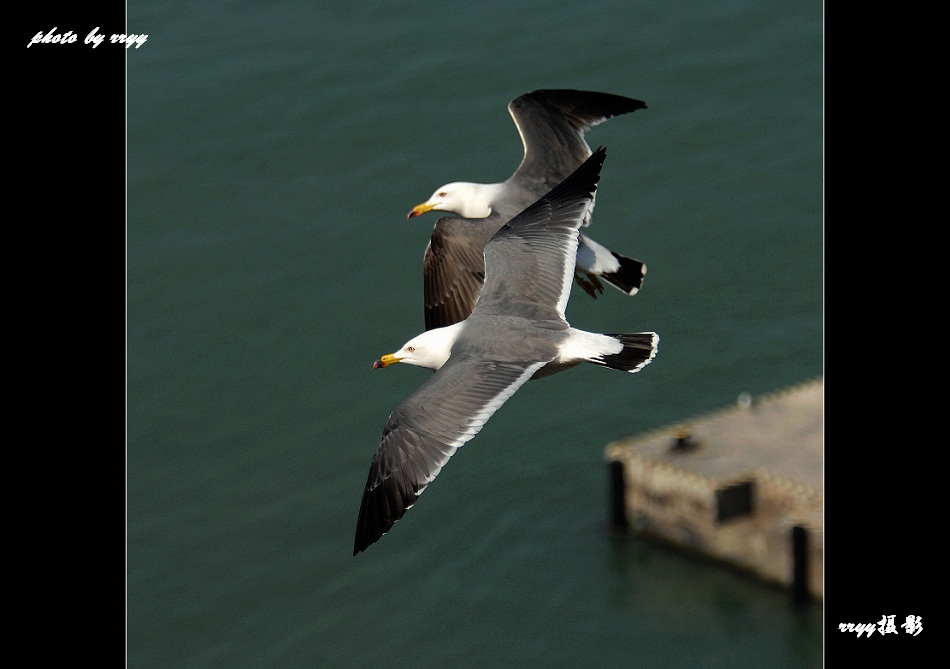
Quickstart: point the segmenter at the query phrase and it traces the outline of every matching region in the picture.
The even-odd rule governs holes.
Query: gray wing
[[[354,549],[354,556],[377,541],[405,514],[458,448],[475,436],[495,411],[547,361],[523,364],[500,363],[453,355],[447,363],[393,410],[372,459],[358,517]]]
[[[457,217],[446,217],[437,221],[424,255],[423,264],[424,317],[426,330],[453,324],[468,317],[475,305],[484,281],[484,247],[493,234],[501,227],[502,221],[496,214],[486,219],[468,219]]]
[[[643,101],[613,94],[565,89],[543,89],[522,95],[510,102],[508,108],[520,134],[524,147],[524,159],[509,181],[518,183],[522,188],[532,190],[536,197],[550,189],[569,175],[592,153],[584,137],[585,131],[613,117],[646,108]]]
[[[563,321],[575,269],[579,229],[590,212],[606,151],[602,146],[565,180],[501,228],[485,247],[486,279],[474,312],[496,315],[503,314],[528,317],[538,320],[558,319]]]

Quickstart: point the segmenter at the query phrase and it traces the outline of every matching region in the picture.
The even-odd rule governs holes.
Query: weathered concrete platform
[[[611,469],[614,526],[658,538],[748,570],[766,580],[790,587],[799,598],[823,599],[823,454],[824,408],[823,377],[800,385],[760,397],[739,396],[737,405],[661,429],[608,444],[605,454]]]

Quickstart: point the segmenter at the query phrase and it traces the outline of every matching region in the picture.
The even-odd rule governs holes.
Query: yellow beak
[[[433,206],[426,203],[423,203],[416,206],[411,210],[407,216],[407,220],[412,218],[433,210]]]
[[[396,357],[392,354],[383,355],[383,356],[372,364],[374,369],[383,368],[393,364],[399,363],[401,359]]]

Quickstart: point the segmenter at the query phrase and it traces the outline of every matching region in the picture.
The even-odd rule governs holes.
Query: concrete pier
[[[739,395],[736,405],[647,433],[607,444],[605,456],[610,466],[614,525],[627,531],[655,537],[745,569],[763,579],[789,587],[797,598],[823,600],[823,377],[766,396]]]

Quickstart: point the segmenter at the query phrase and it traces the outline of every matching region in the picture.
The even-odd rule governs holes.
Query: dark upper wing
[[[373,456],[359,511],[354,548],[354,556],[379,540],[406,512],[458,448],[475,436],[490,417],[544,362],[526,364],[498,363],[453,355],[447,363],[393,410]]]
[[[454,217],[441,218],[435,225],[423,260],[425,330],[446,326],[464,320],[470,314],[478,298],[484,279],[484,246],[502,224],[498,216],[493,215],[485,219],[469,219]]]
[[[591,151],[584,137],[586,130],[613,117],[646,108],[644,101],[613,94],[565,89],[543,89],[522,95],[510,102],[508,108],[524,144],[525,154],[521,164],[510,180],[520,181],[526,187],[542,187],[538,194],[545,192],[565,178],[591,155]]]
[[[538,320],[563,318],[575,269],[579,229],[590,212],[606,151],[602,146],[557,186],[501,228],[485,247],[486,279],[474,313],[509,314],[519,316],[530,316]]]

